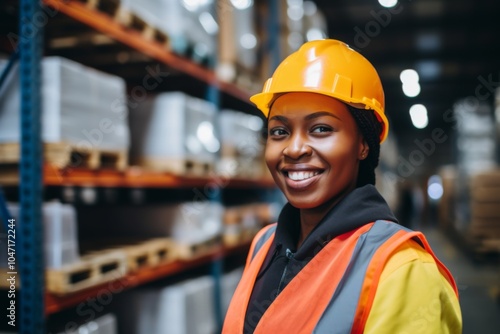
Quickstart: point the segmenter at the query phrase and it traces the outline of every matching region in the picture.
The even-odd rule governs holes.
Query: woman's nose
[[[292,159],[297,160],[303,156],[307,156],[312,153],[312,149],[309,145],[306,139],[300,134],[296,134],[291,137],[283,151],[284,155]]]

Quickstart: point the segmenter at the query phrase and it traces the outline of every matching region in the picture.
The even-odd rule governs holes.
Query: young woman
[[[262,93],[250,98],[269,120],[265,159],[275,181],[288,200],[276,223],[263,229],[253,241],[244,273],[227,313],[222,333],[287,333],[461,333],[461,316],[456,285],[450,273],[434,255],[423,235],[400,226],[384,200],[375,188],[375,169],[378,164],[380,144],[388,134],[388,122],[384,112],[384,92],[377,72],[366,59],[343,43],[335,40],[322,40],[307,43],[283,61],[265,85]]]

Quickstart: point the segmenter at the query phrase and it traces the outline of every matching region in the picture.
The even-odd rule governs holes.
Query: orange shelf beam
[[[43,0],[44,4],[51,7],[57,11],[65,14],[70,17],[99,31],[106,35],[163,63],[174,69],[189,75],[209,84],[217,86],[220,90],[241,100],[248,102],[250,95],[232,84],[218,80],[214,72],[199,65],[183,57],[176,55],[157,42],[144,38],[139,32],[124,26],[115,21],[105,13],[99,11],[88,7],[84,3],[73,0]]]
[[[125,171],[102,169],[93,170],[81,168],[59,168],[50,164],[44,164],[44,184],[48,186],[63,186],[67,185],[80,186],[115,187],[146,188],[170,188],[203,187],[209,185],[216,186],[222,188],[226,187],[235,188],[272,188],[276,186],[271,178],[258,179],[228,178],[223,176],[213,175],[206,177],[197,177],[179,176],[163,172],[146,171],[136,167],[129,168]]]
[[[45,295],[45,311],[46,315],[50,315],[74,306],[92,299],[107,298],[111,295],[163,278],[174,275],[227,256],[247,252],[250,246],[250,241],[236,246],[228,247],[219,247],[207,253],[188,261],[184,261],[178,260],[174,262],[156,267],[148,268],[144,268],[134,273],[131,273],[119,279],[71,294],[62,296],[52,294],[47,292]]]

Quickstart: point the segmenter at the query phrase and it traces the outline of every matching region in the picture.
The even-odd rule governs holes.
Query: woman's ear
[[[369,153],[369,146],[364,138],[362,138],[360,144],[358,158],[359,160],[363,160],[366,159]]]

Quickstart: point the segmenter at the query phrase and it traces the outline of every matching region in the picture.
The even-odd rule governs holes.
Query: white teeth
[[[304,172],[300,171],[302,172],[288,172],[288,177],[293,180],[296,181],[302,180],[310,178],[319,174],[320,173],[316,171],[314,172]]]

